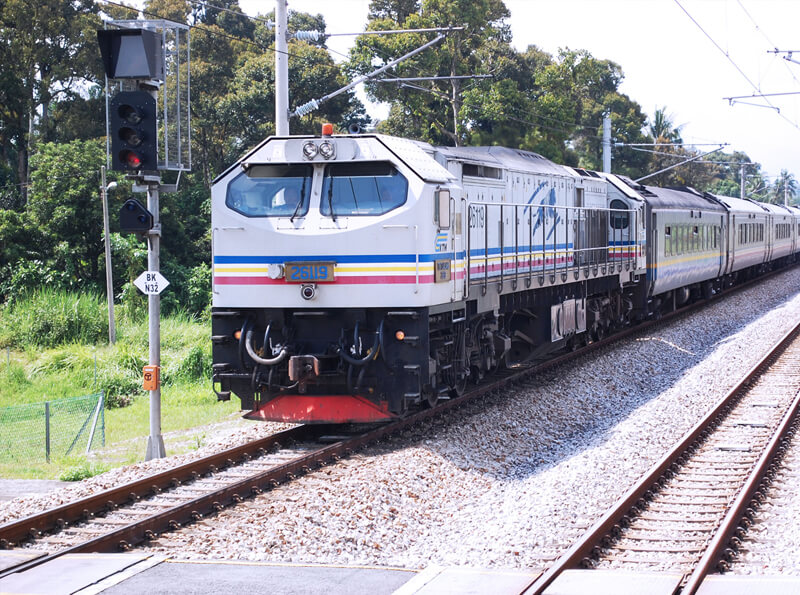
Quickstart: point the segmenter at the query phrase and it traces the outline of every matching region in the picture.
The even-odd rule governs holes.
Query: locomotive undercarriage
[[[321,413],[317,421],[336,421],[347,416],[348,406],[368,407],[354,421],[377,421],[403,415],[417,406],[434,406],[438,401],[461,394],[469,382],[476,383],[499,368],[523,365],[540,360],[556,350],[577,348],[631,322],[634,298],[613,279],[600,279],[551,288],[510,293],[499,296],[499,308],[478,313],[476,299],[435,308],[385,309],[362,308],[329,310],[253,309],[231,310],[215,309],[212,315],[214,360],[213,379],[218,398],[225,400],[234,392],[241,400],[242,410],[265,411],[264,419],[282,418],[279,409],[292,406],[312,408],[322,403],[340,403],[340,410]],[[567,304],[579,313],[566,319],[573,321],[561,327],[552,321],[553,312]]]

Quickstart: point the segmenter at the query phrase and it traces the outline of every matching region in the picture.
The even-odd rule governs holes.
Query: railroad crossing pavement
[[[55,480],[36,480],[0,479],[0,501],[6,501],[25,496],[49,492],[51,490],[69,485],[71,483]]]
[[[21,573],[0,578],[0,595],[127,595],[134,593],[181,595],[264,592],[274,595],[484,595],[522,595],[539,574],[533,571],[432,566],[420,571],[398,568],[218,561],[184,561],[146,554],[126,553],[122,554],[72,554],[55,559]],[[680,581],[680,574],[654,574],[613,571],[577,570],[566,572],[545,591],[545,595],[628,594],[669,595]],[[794,595],[800,592],[800,577],[724,576],[711,576],[701,587],[697,595]],[[43,553],[19,551],[0,551],[0,570]]]

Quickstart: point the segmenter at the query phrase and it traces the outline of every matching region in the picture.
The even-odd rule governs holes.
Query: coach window
[[[665,255],[672,255],[672,246],[671,227],[666,225],[665,229],[665,233],[664,252]]]
[[[612,209],[611,216],[611,225],[613,229],[623,230],[628,228],[629,224],[629,214],[627,211],[628,207],[626,203],[620,200],[616,199],[611,201],[610,205],[610,209]]]
[[[226,206],[248,217],[295,217],[305,215],[308,211],[313,169],[311,165],[255,165],[237,176],[228,186],[226,197]]]
[[[328,165],[325,170],[320,208],[322,215],[335,217],[342,216],[379,215],[384,214],[406,203],[408,188],[408,181],[390,163],[343,163]]]

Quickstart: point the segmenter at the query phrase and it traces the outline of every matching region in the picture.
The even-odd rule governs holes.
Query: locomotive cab
[[[212,190],[214,249],[213,323],[215,388],[222,399],[235,392],[245,409],[258,410],[253,415],[269,419],[360,422],[388,420],[438,390],[436,364],[427,356],[431,305],[448,304],[459,297],[455,230],[450,228],[458,182],[415,142],[373,135],[270,138],[217,179]]]

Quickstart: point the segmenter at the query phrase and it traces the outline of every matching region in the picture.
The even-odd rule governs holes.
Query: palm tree
[[[666,113],[666,106],[656,109],[652,121],[649,126],[649,131],[656,142],[671,143],[679,144],[683,142],[680,134],[684,124],[676,126],[674,124],[674,115]]]
[[[778,204],[783,204],[785,199],[790,204],[794,201],[798,186],[796,179],[787,169],[782,169],[772,188],[772,198],[771,202]]]

